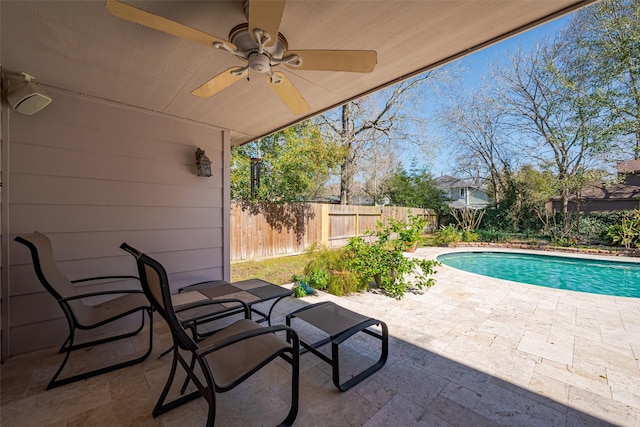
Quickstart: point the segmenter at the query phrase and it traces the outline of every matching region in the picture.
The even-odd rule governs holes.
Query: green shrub
[[[366,240],[358,236],[350,239],[348,245],[344,248],[348,256],[348,270],[354,273],[358,278],[359,285],[365,287],[370,281],[376,281],[381,289],[388,295],[398,299],[402,298],[407,290],[415,287],[419,289],[431,286],[434,281],[427,276],[435,273],[434,267],[440,264],[434,260],[420,260],[416,258],[404,257],[403,252],[406,247],[404,242],[400,239],[391,237],[394,232],[394,224],[386,225],[378,222],[375,231],[368,234]],[[413,273],[415,278],[411,281],[407,280],[406,275]]]
[[[407,289],[429,287],[435,282],[427,276],[435,273],[434,267],[440,263],[434,260],[421,260],[404,256],[403,252],[407,247],[407,243],[415,240],[417,235],[421,234],[426,222],[423,218],[410,216],[411,223],[392,220],[387,226],[378,221],[375,231],[367,234],[366,239],[360,236],[351,238],[347,246],[338,250],[331,250],[316,244],[308,252],[310,259],[304,269],[304,275],[293,278],[304,282],[315,289],[324,289],[333,294],[339,296],[366,290],[370,283],[377,278],[383,291],[394,298],[401,298]],[[410,281],[404,276],[413,273],[414,278]]]
[[[313,287],[309,286],[307,276],[301,275],[293,275],[292,278],[295,284],[293,288],[294,294],[296,298],[300,298],[314,293],[315,291]]]
[[[462,241],[467,242],[473,242],[478,241],[479,237],[478,233],[471,231],[464,230],[462,233]]]
[[[580,217],[579,224],[579,233],[581,240],[591,244],[611,244],[611,239],[608,235],[608,231],[611,226],[621,223],[626,213],[627,212],[622,211],[618,212],[606,212],[585,214]]]
[[[393,232],[397,233],[398,240],[402,242],[405,250],[413,248],[417,244],[421,242],[425,227],[428,223],[428,219],[425,217],[414,216],[409,211],[408,218],[408,222],[400,221],[390,218],[389,221],[389,226]]]
[[[486,230],[512,233],[526,231],[539,231],[541,224],[535,213],[530,209],[523,210],[515,208],[512,203],[502,203],[498,205],[489,206],[486,211],[478,228]]]
[[[355,274],[349,271],[343,271],[341,272],[336,272],[330,276],[328,283],[328,292],[337,296],[341,296],[361,291],[366,290],[367,284],[363,284]]]
[[[443,245],[462,241],[463,236],[461,231],[456,225],[450,224],[445,226],[441,226],[435,233],[435,238],[434,240],[437,245]]]
[[[640,210],[635,210],[626,212],[619,224],[612,225],[608,229],[607,234],[611,239],[614,244],[623,246],[627,249],[634,247],[638,247],[640,242]]]
[[[299,285],[297,285],[293,287],[294,295],[297,298],[301,298],[307,296],[307,292]]]
[[[350,255],[343,249],[337,249],[331,250],[319,244],[315,244],[306,252],[310,259],[304,268],[302,276],[294,276],[294,280],[301,280],[314,289],[325,290],[335,295],[340,296],[366,289],[366,283],[364,286],[359,282],[359,278],[347,270],[350,259]]]
[[[327,288],[332,271],[341,271],[345,269],[347,260],[344,251],[339,249],[335,250],[330,250],[318,244],[314,244],[307,252],[308,256],[311,258],[304,268],[303,271],[305,283],[315,289],[323,290]]]
[[[306,283],[313,288],[321,290],[326,289],[327,285],[328,285],[329,273],[328,269],[319,267],[315,267],[317,268],[307,269],[305,267],[306,277]]]
[[[554,246],[563,247],[576,247],[578,242],[574,239],[570,237],[560,236],[552,236],[551,244]]]
[[[478,236],[478,241],[489,242],[505,242],[509,240],[509,233],[499,231],[487,230],[477,230]]]

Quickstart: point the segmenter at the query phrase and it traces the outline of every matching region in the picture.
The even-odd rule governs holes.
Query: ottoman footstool
[[[330,302],[322,302],[304,307],[286,316],[286,324],[291,327],[291,321],[296,318],[309,324],[326,333],[327,337],[314,343],[308,343],[300,339],[301,353],[309,351],[332,366],[334,384],[340,391],[346,391],[383,367],[388,357],[388,329],[386,324],[382,321],[364,316]],[[358,332],[363,332],[381,341],[381,351],[379,360],[348,380],[341,383],[340,376],[340,367],[339,354],[340,344]],[[317,348],[331,342],[331,358],[317,350]],[[382,333],[368,328],[375,325],[381,325]]]

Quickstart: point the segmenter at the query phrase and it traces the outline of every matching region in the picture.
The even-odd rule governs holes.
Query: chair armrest
[[[131,255],[138,260],[138,258],[143,254],[135,248],[129,245],[125,242],[123,242],[120,246],[120,248],[127,252]]]
[[[203,314],[182,319],[181,322],[183,325],[209,317],[214,316],[219,313],[224,313],[229,311],[236,310],[241,307],[245,314],[246,319],[250,319],[250,313],[248,305],[242,300],[230,298],[231,299],[211,299],[185,304],[174,310],[176,314],[181,312],[190,310],[196,308],[206,307],[207,305],[211,305],[225,303],[239,303],[239,306],[231,307],[227,309],[214,313]]]
[[[282,331],[286,331],[293,340],[293,348],[294,352],[299,352],[299,339],[295,330],[289,326],[283,325],[275,325],[277,326],[263,327],[243,332],[229,337],[221,342],[199,349],[195,353],[199,356],[205,356],[228,346],[244,340],[258,336]]]
[[[71,281],[71,283],[79,283],[83,282],[99,280],[114,279],[133,279],[140,280],[139,277],[135,276],[125,275],[121,275],[123,276],[102,276],[92,277],[74,280]]]
[[[143,291],[139,290],[108,290],[106,291],[101,291],[83,294],[58,299],[59,302],[65,302],[85,298],[91,297],[108,295],[117,294],[129,294],[138,293],[143,294]]]

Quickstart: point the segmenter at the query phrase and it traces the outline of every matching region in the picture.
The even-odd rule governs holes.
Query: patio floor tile
[[[300,409],[295,425],[307,427],[379,426],[518,426],[640,426],[640,300],[558,290],[487,278],[442,266],[437,268],[436,285],[422,294],[408,294],[400,301],[372,293],[339,298],[323,293],[299,300],[286,298],[275,307],[274,323],[283,323],[285,315],[305,305],[322,301],[333,301],[353,311],[385,321],[389,328],[389,359],[384,368],[343,394],[332,385],[330,366],[311,354],[301,356]],[[143,363],[88,380],[47,391],[43,390],[61,360],[56,347],[10,358],[0,369],[0,424],[4,427],[31,425],[58,427],[69,426],[203,426],[209,405],[201,398],[153,419],[150,414],[166,380],[172,355],[158,359],[158,355],[170,346],[170,333],[159,317],[154,323],[154,353]],[[217,426],[273,426],[285,416],[290,399],[289,366],[278,359],[232,391],[217,396]],[[378,355],[379,347],[366,336],[355,336],[341,346],[345,376]],[[106,346],[84,358],[73,355],[71,370],[78,370],[143,349],[146,337],[137,337],[122,345]],[[453,249],[443,248],[420,248],[414,256],[429,258]],[[178,396],[177,386],[170,393]]]
[[[558,340],[549,341],[548,336],[532,332],[526,332],[518,345],[517,350],[564,364],[571,364],[573,357],[573,342]]]

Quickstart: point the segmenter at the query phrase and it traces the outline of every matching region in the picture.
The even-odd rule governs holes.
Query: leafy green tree
[[[334,143],[323,140],[318,127],[307,121],[278,132],[270,136],[239,147],[231,147],[231,199],[238,200],[282,203],[306,201],[316,196],[328,178],[332,168],[340,164],[344,158],[343,149]],[[252,196],[251,192],[251,158],[260,158],[260,185]]]
[[[389,199],[391,204],[399,206],[433,209],[440,213],[447,212],[446,199],[443,192],[436,187],[434,177],[425,170],[413,170],[409,172],[400,167],[396,171],[394,175],[383,183],[383,192]]]
[[[510,181],[510,189],[511,193],[508,198],[513,202],[511,214],[518,225],[519,229],[529,229],[533,228],[534,218],[537,217],[541,222],[543,226],[546,222],[546,203],[554,196],[558,194],[560,184],[559,183],[556,175],[549,169],[538,170],[530,165],[525,165],[514,174]]]
[[[539,170],[531,165],[526,165],[514,172],[507,169],[502,171],[502,180],[505,184],[498,202],[488,210],[483,219],[481,227],[488,230],[497,230],[511,232],[522,232],[537,231],[542,228],[546,219],[546,202],[553,196],[558,194],[557,177],[549,170]]]
[[[622,152],[632,154],[636,160],[640,157],[640,0],[605,0],[582,10],[574,15],[565,34],[567,42],[573,47],[575,54],[575,61],[581,61],[580,66],[588,70],[589,86],[597,89],[597,96],[587,100],[600,110],[605,118],[603,129],[610,139],[618,143]]]
[[[550,167],[539,169],[531,165],[525,165],[513,173],[508,172],[503,179],[507,183],[506,190],[502,196],[501,202],[495,205],[483,222],[483,227],[490,230],[496,230],[516,232],[535,232],[542,231],[553,237],[567,237],[573,234],[579,234],[581,217],[580,212],[553,212],[546,207],[551,198],[560,194],[562,187],[566,187],[575,197],[574,201],[579,204],[582,188],[602,182],[604,172],[597,170],[580,170],[561,183]]]

